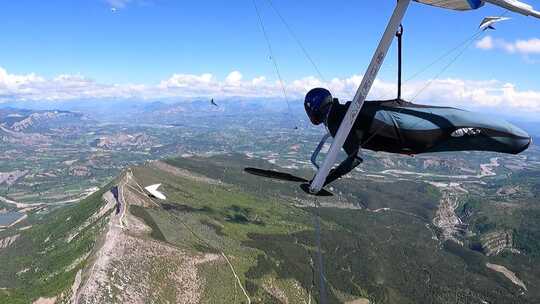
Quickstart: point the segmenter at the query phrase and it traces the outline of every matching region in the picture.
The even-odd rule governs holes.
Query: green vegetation
[[[0,286],[4,288],[0,294],[0,303],[29,303],[40,297],[54,297],[63,292],[68,292],[77,272],[87,263],[82,258],[93,250],[95,243],[96,237],[104,228],[104,218],[99,219],[93,224],[80,231],[78,235],[69,243],[66,237],[78,229],[93,214],[103,205],[101,197],[108,188],[104,188],[77,204],[56,209],[48,213],[43,214],[39,212],[30,214],[28,221],[32,226],[30,229],[22,231],[13,230],[12,235],[21,234],[13,246],[0,250],[0,265],[2,265],[2,275],[0,275]]]
[[[519,217],[521,218],[521,222],[519,226],[514,230],[514,240],[516,247],[521,249],[527,254],[535,257],[540,258],[540,228],[538,224],[540,221],[540,209],[535,210],[531,210],[519,212]]]
[[[334,192],[342,191],[341,195],[327,199],[326,204],[339,204],[340,199],[352,200],[370,209],[389,208],[393,211],[375,213],[370,211],[332,208],[321,208],[322,226],[322,242],[330,303],[338,303],[359,298],[368,298],[374,303],[462,303],[487,301],[493,303],[507,303],[519,298],[520,303],[534,303],[539,296],[534,290],[520,296],[521,290],[500,274],[485,268],[487,262],[509,265],[529,284],[540,281],[540,275],[535,271],[522,274],[526,267],[532,268],[533,262],[510,255],[488,258],[479,253],[451,242],[445,242],[443,248],[432,238],[435,231],[429,226],[441,195],[436,189],[423,183],[407,182],[379,184],[367,181],[361,184],[351,180],[345,180],[335,185]],[[302,302],[310,291],[314,301],[318,296],[318,269],[312,220],[317,210],[309,207],[295,207],[295,199],[313,200],[299,191],[297,184],[268,180],[248,175],[241,170],[245,166],[257,166],[266,169],[275,169],[272,165],[238,155],[220,156],[207,158],[169,159],[168,163],[214,179],[215,184],[173,175],[147,166],[134,168],[135,176],[145,184],[161,182],[168,199],[160,208],[147,209],[168,242],[190,250],[208,252],[224,252],[229,258],[254,303],[278,303],[278,297],[284,295],[292,302]],[[241,301],[243,294],[235,284],[227,265],[222,261],[199,266],[207,282],[204,297],[204,303]],[[457,211],[470,212],[478,230],[489,231],[489,215],[482,215],[486,202],[478,197],[472,197]],[[306,175],[302,171],[290,173]]]
[[[246,174],[243,167],[253,167],[283,171],[309,179],[314,172],[306,161],[321,134],[313,129],[291,132],[287,117],[277,112],[255,119],[250,115],[225,115],[195,111],[167,117],[160,115],[145,118],[137,111],[122,122],[114,115],[115,125],[74,122],[75,129],[41,125],[27,130],[48,137],[48,144],[2,141],[1,172],[24,170],[29,171],[14,184],[0,183],[0,195],[23,203],[55,203],[76,198],[86,189],[107,183],[125,167],[180,153],[215,156],[167,159],[166,163],[214,181],[172,175],[147,165],[134,168],[135,176],[143,184],[162,183],[168,200],[153,208],[130,206],[129,211],[152,228],[151,238],[167,243],[193,254],[226,254],[253,303],[278,303],[284,296],[292,303],[306,301],[310,294],[315,304],[319,287],[313,226],[314,200],[299,189],[298,184],[269,180]],[[321,199],[322,237],[329,296],[332,304],[367,297],[374,303],[502,303],[539,303],[540,296],[540,244],[540,154],[537,146],[518,156],[509,156],[487,153],[452,153],[412,157],[367,152],[360,172],[352,172],[353,177],[333,184],[334,197]],[[31,212],[28,219],[15,227],[0,231],[0,238],[21,235],[11,248],[0,249],[0,303],[28,303],[39,297],[56,296],[63,293],[66,298],[76,273],[88,263],[83,258],[94,249],[97,237],[104,229],[105,217],[84,228],[70,243],[65,240],[102,206],[101,195],[108,187],[79,203]],[[450,242],[441,243],[432,237],[442,233],[431,224],[441,198],[439,190],[423,181],[456,181],[450,175],[469,175],[474,183],[463,182],[469,193],[463,194],[457,213],[468,228],[460,238],[466,246]],[[228,264],[222,259],[198,265],[205,282],[203,303],[241,303],[245,298]],[[493,258],[480,255],[483,235],[500,231],[511,231],[515,251],[505,250]],[[505,265],[530,287],[524,295],[502,275],[483,267],[488,262]],[[491,168],[498,176],[478,179],[479,165],[489,163],[493,157],[499,158],[500,166]],[[160,303],[174,298],[174,290],[165,286],[153,300]],[[156,289],[167,285],[159,272],[153,272]],[[98,145],[103,137],[115,140],[121,137],[127,142]],[[165,270],[171,263],[156,264],[154,260],[144,266]],[[150,140],[140,143],[128,141],[138,134]],[[0,208],[14,209],[12,205],[0,203]],[[407,174],[383,173],[394,169]],[[155,124],[142,126],[133,125],[142,122]],[[227,154],[230,150],[243,154]],[[28,230],[17,230],[31,225]]]

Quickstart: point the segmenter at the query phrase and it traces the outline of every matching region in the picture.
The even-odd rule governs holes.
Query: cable
[[[437,73],[434,78],[433,78],[427,82],[425,86],[418,90],[411,100],[411,103],[428,88],[445,72],[467,51],[470,45],[475,41],[477,37],[481,35],[484,32],[477,32],[479,33],[475,34],[474,39],[471,39],[456,56]]]
[[[430,68],[435,64],[449,55],[453,53],[462,47],[464,47],[442,70],[438,72],[434,78],[429,81],[426,85],[416,92],[414,96],[411,101],[413,101],[438,79],[452,64],[456,62],[477,38],[482,35],[486,31],[479,30],[460,44],[450,50],[423,69],[407,79],[404,83],[408,82],[408,81],[422,73],[426,70]],[[382,129],[385,125],[381,125],[368,139],[361,143],[362,148],[370,142]],[[509,11],[504,9],[498,17],[503,17],[507,15]],[[401,113],[405,109],[401,108],[397,113]],[[444,1],[440,1],[441,4]]]
[[[289,24],[282,15],[274,4],[272,0],[267,0],[272,8],[280,19],[288,31],[291,36],[295,41],[298,45],[307,59],[312,65],[318,75],[323,82],[327,82],[321,72],[317,65],[304,46],[301,41],[293,30]]]
[[[428,88],[432,85],[434,81],[438,80],[439,77],[450,68],[450,66],[456,62],[469,48],[472,43],[485,33],[485,30],[478,30],[478,31],[462,43],[440,58],[443,58],[457,50],[461,47],[463,47],[463,49],[446,65],[436,74],[434,78],[427,82],[427,84],[418,91],[416,93],[411,100],[411,103]],[[508,14],[508,10],[504,10],[498,17],[503,17]],[[415,77],[418,73],[407,80],[407,81]],[[439,60],[437,58],[436,62]],[[429,65],[426,69],[430,67]]]
[[[434,78],[430,80],[421,88],[417,91],[413,97],[410,102],[412,102],[428,88],[453,64],[458,60],[469,47],[474,40],[475,39],[471,39],[468,43],[448,64],[444,66],[442,70],[437,73]],[[362,142],[361,147],[363,147],[369,143],[385,126],[383,123],[366,141]],[[397,112],[398,114],[403,112],[404,108],[400,108]],[[474,34],[475,38],[483,33],[481,32]]]
[[[317,250],[317,258],[319,266],[319,295],[321,304],[327,304],[327,298],[325,284],[324,270],[323,263],[323,259],[321,247],[320,221],[320,206],[316,197],[314,201],[316,212],[314,217],[315,231]]]
[[[447,57],[451,55],[455,52],[459,50],[466,45],[468,45],[477,39],[479,35],[486,31],[477,31],[472,35],[467,38],[456,45],[431,62],[403,81],[402,85],[407,83],[425,72]],[[510,11],[504,10],[499,17],[503,17],[507,15]],[[387,95],[380,99],[388,99]],[[452,65],[457,59],[453,59]],[[439,76],[443,72],[436,74]],[[444,71],[448,68],[443,68]],[[434,3],[435,6],[438,2]],[[440,1],[441,4],[444,1]],[[462,50],[460,53],[464,52]]]
[[[406,83],[415,78],[424,72],[429,69],[442,60],[461,48],[465,46],[465,50],[463,50],[458,54],[457,58],[454,58],[449,65],[453,64],[464,52],[470,45],[474,41],[486,31],[484,30],[479,30],[469,37],[452,48],[441,56],[436,59],[432,62],[405,80],[404,83]],[[499,16],[502,17],[506,16],[509,12],[508,10],[503,10]],[[444,71],[448,69],[446,65],[441,73],[440,71],[435,78],[438,78]]]
[[[460,49],[465,45],[470,43],[470,42],[475,40],[480,32],[477,32],[472,35],[449,50],[427,65],[422,68],[411,76],[406,79],[402,82],[402,86],[415,78],[431,68],[444,59],[455,52]],[[380,99],[383,100],[390,98],[389,95],[385,95],[385,96]]]
[[[320,220],[320,214],[319,203],[315,197],[314,204],[316,209],[316,213],[314,216],[315,239],[317,248],[317,258],[319,266],[319,299],[320,303],[325,304],[327,303],[327,297],[325,283],[323,260],[321,245]],[[315,63],[285,20],[273,4],[271,0],[267,0],[281,20],[302,50],[307,59],[309,60],[322,80],[327,82]],[[286,94],[277,63],[274,59],[270,41],[263,24],[262,19],[255,1],[253,1],[257,13],[262,31],[268,45],[268,49],[276,71],[281,83],[286,98]],[[313,276],[312,279],[312,286],[315,285],[314,273],[315,269],[312,265]],[[288,100],[287,103],[289,107]]]
[[[256,0],[252,0],[258,19],[261,30],[266,41],[269,54],[270,58],[272,62],[282,90],[285,100],[287,104],[288,112],[289,116],[294,120],[296,120],[292,115],[292,113],[289,100],[287,96],[286,90],[283,79],[281,75],[279,67],[276,59],[274,55],[270,40],[263,22]],[[295,129],[299,128],[298,127],[295,121]]]
[[[476,33],[472,35],[465,40],[461,42],[457,45],[427,65],[411,76],[407,78],[404,82],[405,83],[415,78],[429,69],[439,62],[453,53],[465,45],[476,39],[479,33],[480,32],[476,32]]]

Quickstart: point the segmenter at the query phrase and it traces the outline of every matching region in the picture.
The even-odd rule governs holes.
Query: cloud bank
[[[22,75],[12,74],[0,67],[0,102],[21,101],[52,101],[129,99],[138,100],[189,99],[203,97],[218,97],[269,98],[284,99],[283,90],[278,81],[271,81],[262,76],[246,80],[240,71],[234,71],[222,80],[209,73],[199,75],[187,74],[174,74],[156,84],[113,84],[101,83],[80,75],[60,75],[53,78],[46,78],[33,73]],[[478,81],[459,79],[442,79],[431,81],[417,81],[405,83],[403,95],[408,101],[416,97],[413,102],[461,107],[472,109],[487,109],[495,112],[534,115],[540,114],[540,91],[521,90],[514,84],[501,82],[496,80]],[[362,79],[362,75],[353,75],[347,78],[335,78],[327,82],[310,76],[284,83],[288,100],[301,100],[306,92],[313,87],[328,87],[337,98],[350,101]],[[395,83],[377,79],[369,98],[376,99],[390,99],[395,97]],[[426,82],[431,84],[426,88]]]
[[[540,54],[540,38],[533,38],[526,40],[517,40],[513,42],[509,42],[503,39],[496,39],[490,36],[487,36],[482,39],[476,42],[476,48],[484,50],[502,50],[508,53],[514,54],[515,53],[519,54],[526,55]]]

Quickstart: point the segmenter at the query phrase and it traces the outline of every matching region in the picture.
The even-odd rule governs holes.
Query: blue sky
[[[239,71],[242,76],[237,80],[250,80],[263,75],[270,86],[276,79],[258,23],[252,0],[216,1],[131,0],[37,1],[3,1],[0,12],[2,45],[0,49],[0,66],[8,76],[26,79],[33,73],[43,81],[50,81],[59,75],[75,75],[80,78],[76,83],[89,82],[100,88],[114,84],[127,84],[141,86],[155,86],[175,75],[193,75],[212,74],[214,81],[222,81],[233,71]],[[378,41],[394,5],[394,0],[346,1],[272,0],[316,62],[327,80],[338,78],[344,81],[354,75],[362,74]],[[536,48],[536,39],[540,38],[540,20],[509,13],[512,20],[499,24],[497,31],[487,33],[489,40],[480,48],[473,44],[440,78],[466,81],[469,87],[478,82],[497,80],[500,87],[510,82],[520,93],[531,93],[533,103],[540,88],[540,52]],[[482,17],[501,14],[503,10],[489,5],[477,11],[464,13],[438,9],[414,3],[406,16],[405,71],[406,78],[476,32]],[[281,71],[288,85],[293,86],[294,81],[317,75],[266,0],[257,0]],[[380,78],[388,86],[395,80],[395,54],[392,50],[381,72]],[[417,87],[435,75],[444,65],[445,61],[415,78]],[[511,49],[519,40],[529,45],[524,49]],[[540,8],[540,1],[528,0],[530,4]],[[17,97],[17,90],[13,89],[7,95]],[[49,86],[42,85],[40,92]],[[537,105],[540,112],[540,97]]]

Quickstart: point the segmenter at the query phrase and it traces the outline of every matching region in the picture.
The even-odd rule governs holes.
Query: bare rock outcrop
[[[119,147],[150,147],[154,145],[156,141],[154,138],[144,133],[128,134],[121,133],[110,136],[105,136],[98,139],[94,142],[94,145],[99,148],[106,149],[113,149]]]
[[[0,249],[8,248],[10,246],[18,239],[20,235],[18,234],[16,235],[15,235],[1,239],[0,240]]]
[[[498,231],[496,232],[492,232],[484,235],[481,239],[481,243],[482,249],[485,255],[489,256],[493,256],[498,254],[502,251],[506,249],[513,249],[513,236],[512,231]]]

